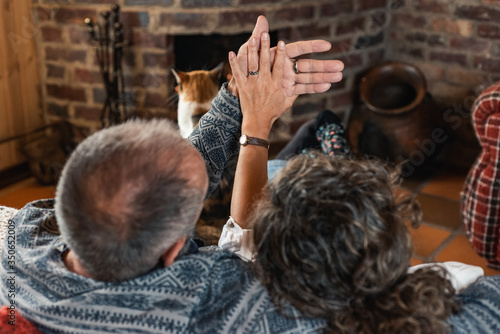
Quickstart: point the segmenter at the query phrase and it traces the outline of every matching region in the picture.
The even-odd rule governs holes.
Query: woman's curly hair
[[[417,226],[421,219],[420,207],[408,193],[394,191],[399,181],[398,171],[392,171],[378,162],[370,160],[353,160],[339,157],[329,158],[321,154],[305,154],[292,158],[279,176],[271,182],[269,195],[260,202],[252,219],[257,256],[255,269],[258,277],[267,288],[276,304],[284,308],[285,304],[291,304],[306,316],[327,319],[328,331],[338,333],[447,333],[446,318],[459,309],[453,298],[455,292],[445,273],[436,268],[421,269],[410,275],[407,271],[413,254],[412,242],[405,223]]]

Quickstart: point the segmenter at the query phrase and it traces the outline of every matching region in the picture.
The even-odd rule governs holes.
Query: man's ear
[[[184,236],[180,238],[175,242],[175,243],[162,254],[161,258],[163,261],[164,267],[168,267],[168,266],[172,265],[179,253],[181,251],[185,244],[187,237],[188,236]]]

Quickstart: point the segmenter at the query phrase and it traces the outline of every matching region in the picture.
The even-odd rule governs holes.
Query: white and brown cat
[[[187,72],[172,70],[177,82],[176,90],[179,97],[178,104],[177,119],[180,132],[182,137],[187,138],[194,128],[198,123],[200,118],[210,109],[211,103],[216,96],[219,90],[220,80],[223,68],[223,63],[221,63],[210,71],[206,70],[198,70]]]
[[[172,69],[177,82],[176,90],[179,96],[177,120],[182,137],[187,138],[203,115],[210,110],[212,100],[215,98],[220,88],[220,79],[222,74],[229,70],[223,62],[211,70],[198,70],[187,72],[180,71]],[[236,160],[234,160],[223,173],[221,182],[215,192],[208,198],[204,201],[204,208],[195,229],[195,236],[202,239],[206,245],[216,245],[220,236],[223,226],[227,220],[230,212],[230,204],[234,174],[236,166]]]

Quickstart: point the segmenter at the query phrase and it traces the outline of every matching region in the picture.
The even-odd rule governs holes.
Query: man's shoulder
[[[9,227],[12,231],[12,237],[15,238],[17,247],[21,249],[45,245],[53,241],[55,237],[59,237],[59,229],[56,221],[54,209],[54,200],[50,199],[48,200],[40,200],[29,203],[14,214],[8,223]]]
[[[170,269],[179,272],[192,272],[204,275],[205,280],[211,276],[224,276],[227,282],[230,278],[228,275],[235,275],[239,276],[243,274],[252,276],[250,268],[251,264],[245,261],[235,254],[224,250],[207,250],[183,256],[174,262]]]

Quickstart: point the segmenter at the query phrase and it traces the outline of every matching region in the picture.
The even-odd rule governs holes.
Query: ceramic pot
[[[355,151],[368,155],[377,157],[397,163],[407,162],[414,159],[413,165],[420,166],[437,153],[439,145],[429,144],[437,127],[435,120],[438,114],[436,106],[427,90],[425,77],[419,69],[411,64],[400,62],[389,62],[371,68],[361,80],[360,87],[361,102],[352,109],[347,131],[351,145]]]

